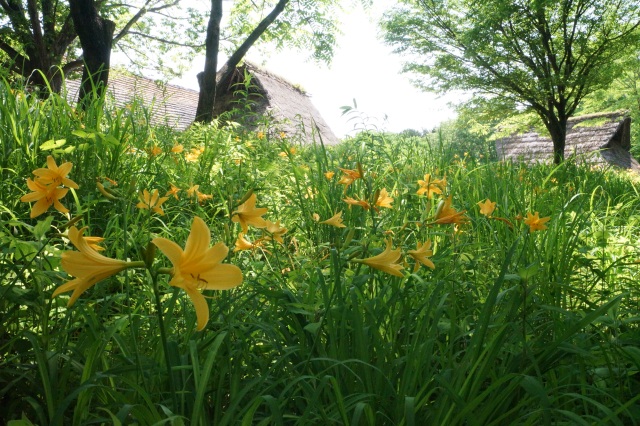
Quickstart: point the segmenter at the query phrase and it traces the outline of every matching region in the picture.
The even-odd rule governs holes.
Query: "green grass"
[[[148,125],[148,112],[140,104],[118,110],[98,104],[76,113],[61,97],[39,100],[4,83],[0,85],[0,175],[0,403],[5,421],[15,425],[154,424],[539,425],[576,424],[632,425],[640,423],[639,287],[640,265],[640,185],[636,177],[613,170],[594,170],[568,162],[558,167],[495,163],[488,152],[457,152],[454,132],[442,132],[422,137],[365,132],[334,147],[302,146],[296,138],[282,138],[266,124],[260,135],[223,122],[179,132]],[[151,269],[130,269],[96,284],[67,309],[68,292],[52,300],[53,290],[71,278],[61,269],[61,252],[75,250],[64,236],[68,219],[53,209],[34,219],[29,218],[31,205],[20,201],[33,170],[46,165],[46,155],[74,163],[69,177],[80,185],[61,201],[90,235],[104,237],[105,256],[125,260],[150,260]],[[186,292],[168,285],[169,276],[159,275],[157,289],[152,281],[159,268],[172,266],[160,252],[149,259],[148,242],[159,235],[184,246],[194,215],[206,220],[214,242],[223,242],[231,249],[227,261],[243,270],[244,284],[232,290],[206,293],[211,315],[205,331],[196,332],[196,314]],[[257,194],[258,206],[269,208],[264,217],[288,228],[283,245],[271,240],[255,250],[232,252],[240,229],[230,216],[250,190]],[[415,194],[425,174],[447,179],[455,210],[465,210],[471,222],[461,226],[432,224],[439,201]],[[381,253],[388,238],[403,252],[404,276],[396,277],[354,261]],[[168,191],[172,183],[182,190],[163,204],[164,216],[135,208],[142,189]],[[392,209],[367,210],[344,203],[346,195],[375,203],[375,194],[385,187],[394,199]],[[432,241],[434,269],[417,269],[405,253],[428,239]],[[551,219],[546,230],[531,232],[519,217],[536,212]],[[339,168],[362,170],[364,176],[345,189]],[[488,198],[497,202],[496,219],[481,216],[477,203]],[[345,229],[319,224],[342,210]],[[199,202],[185,193],[193,185],[211,198]],[[254,243],[267,235],[263,230],[250,228],[246,236]],[[106,199],[95,183],[104,184],[113,196]],[[187,158],[193,149],[204,149],[194,162]],[[155,145],[163,151],[154,157],[148,153]],[[177,144],[185,147],[182,153],[170,152]]]

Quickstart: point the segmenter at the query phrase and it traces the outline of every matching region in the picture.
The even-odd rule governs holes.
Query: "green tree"
[[[511,106],[514,113],[525,110],[534,111],[540,118],[549,132],[554,146],[554,162],[560,163],[564,158],[567,119],[573,115],[584,97],[599,88],[606,87],[620,71],[615,59],[638,42],[640,19],[640,3],[633,1],[611,0],[400,0],[404,4],[386,15],[383,23],[386,41],[395,47],[397,52],[408,55],[405,71],[418,75],[418,85],[438,91],[461,90],[473,92],[497,104]]]
[[[239,0],[235,2],[230,14],[229,24],[224,30],[225,36],[221,27],[223,9],[222,4],[223,0],[212,0],[205,44],[206,48],[204,71],[198,75],[200,90],[199,100],[195,120],[202,122],[210,122],[213,118],[213,110],[217,93],[227,89],[237,66],[253,46],[260,41],[264,44],[276,49],[290,46],[309,50],[313,58],[319,61],[330,62],[335,44],[335,36],[338,31],[336,18],[341,7],[340,0],[283,0],[271,1]],[[226,50],[229,56],[226,62],[218,70],[218,58],[221,48],[220,39],[228,40],[229,46]],[[370,0],[360,0],[363,5],[369,4]]]
[[[0,65],[14,74],[23,77],[36,86],[49,87],[55,92],[59,91],[63,75],[81,68],[84,63],[68,2],[48,0],[0,0]],[[180,0],[128,0],[124,2],[107,0],[95,2],[96,11],[104,22],[111,21],[115,22],[112,44],[130,57],[139,60],[146,56],[139,54],[140,47],[158,57],[158,50],[148,48],[159,45],[165,46],[184,45],[198,32],[197,26],[202,20],[201,15],[188,8],[180,7]],[[188,27],[175,27],[189,18]]]
[[[640,122],[640,51],[636,50],[628,51],[626,56],[620,60],[620,66],[623,71],[608,87],[596,91],[587,96],[581,104],[578,111],[579,114],[585,114],[606,111],[613,111],[624,110],[628,111],[632,121],[636,123]],[[631,139],[632,143],[631,150],[632,154],[637,157],[640,156],[640,126],[634,125],[632,128]]]

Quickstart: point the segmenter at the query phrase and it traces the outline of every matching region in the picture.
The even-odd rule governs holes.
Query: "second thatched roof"
[[[577,160],[605,166],[612,165],[626,169],[640,171],[640,164],[630,153],[630,130],[631,120],[627,113],[623,111],[600,113],[570,118],[567,124],[567,132],[565,150],[565,157],[573,156]],[[547,162],[553,159],[553,143],[550,137],[541,135],[535,132],[528,132],[496,140],[496,150],[499,158],[503,160],[521,160],[527,162]]]

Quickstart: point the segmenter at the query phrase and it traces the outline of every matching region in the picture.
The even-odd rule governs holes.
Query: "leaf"
[[[41,150],[50,150],[59,148],[65,145],[66,143],[66,139],[60,139],[56,140],[52,139],[41,144],[40,147]]]
[[[43,220],[39,220],[37,224],[33,228],[32,232],[36,239],[40,239],[44,237],[46,233],[51,229],[51,225],[54,217],[50,215]]]

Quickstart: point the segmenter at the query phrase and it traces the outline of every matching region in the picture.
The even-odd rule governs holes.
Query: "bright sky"
[[[447,104],[450,99],[439,97],[432,93],[425,93],[412,86],[408,76],[400,73],[402,62],[399,56],[391,53],[392,49],[384,44],[378,37],[379,31],[374,19],[382,13],[375,10],[372,18],[359,9],[344,18],[343,35],[338,37],[334,60],[329,67],[308,61],[304,54],[296,51],[284,51],[267,58],[256,56],[256,50],[249,50],[248,59],[294,84],[300,85],[311,97],[313,103],[338,137],[353,133],[354,127],[361,128],[363,124],[361,119],[349,121],[342,113],[341,106],[352,106],[355,98],[361,116],[369,118],[366,125],[393,132],[399,132],[406,129],[431,130],[441,122],[454,117],[454,112]],[[196,58],[193,64],[194,71],[171,83],[197,89],[196,74],[203,69],[204,58]]]

